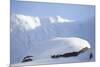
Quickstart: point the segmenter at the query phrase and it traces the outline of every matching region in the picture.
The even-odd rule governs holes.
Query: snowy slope
[[[16,64],[12,64],[11,67],[25,66],[39,65],[42,64],[52,64],[56,63],[54,64],[63,63],[70,63],[83,62],[87,62],[91,61],[89,58],[89,57],[90,56],[88,54],[91,52],[88,51],[86,52],[85,53],[80,55],[76,57],[63,58],[55,59],[48,58],[44,59],[37,60],[30,62],[20,63]],[[88,55],[88,56],[86,56],[87,54]],[[83,57],[84,56],[86,57]]]
[[[33,53],[34,57],[32,62],[29,62],[17,64],[11,65],[13,66],[17,66],[22,65],[20,66],[27,65],[32,65],[43,64],[58,63],[73,62],[74,62],[89,61],[90,59],[89,58],[90,54],[90,50],[89,52],[90,49],[89,50],[84,53],[80,54],[77,56],[73,57],[59,58],[57,59],[51,58],[52,55],[63,54],[65,53],[76,52],[80,51],[81,49],[86,47],[89,48],[90,48],[90,45],[87,41],[79,38],[73,37],[69,37],[71,38],[57,38],[46,41],[40,42],[42,43],[37,43],[35,47],[37,49],[37,53],[38,54],[34,55],[34,50]]]
[[[89,48],[90,48],[90,44],[86,41],[82,39],[74,37],[69,37],[71,38],[59,38],[51,39],[51,40],[38,43],[36,43],[35,47],[37,51],[36,58],[34,57],[37,61],[38,58],[38,60],[42,59],[49,58],[53,55],[64,54],[64,53],[77,52],[81,50],[81,49],[86,47]],[[34,54],[34,52],[35,51],[32,51],[33,53],[30,54]],[[81,44],[83,45],[80,45]]]
[[[92,38],[93,35],[90,36],[91,38],[92,41],[89,41],[91,43],[88,45],[86,45],[89,39],[88,34],[93,33],[90,31],[88,31],[91,30],[89,26],[89,29],[88,27],[88,25],[90,25],[90,23],[88,24],[86,23],[82,24],[84,23],[76,23],[76,21],[70,19],[70,20],[66,18],[60,17],[62,16],[50,17],[34,17],[16,14],[17,15],[12,15],[11,20],[11,62],[12,64],[19,63],[21,62],[24,57],[29,55],[36,56],[33,58],[38,60],[35,61],[31,63],[35,64],[39,62],[40,62],[40,65],[43,61],[44,62],[48,64],[49,62],[52,63],[53,63],[50,58],[48,58],[50,55],[54,54],[58,54],[59,52],[62,53],[66,51],[70,51],[72,50],[73,51],[77,50],[77,51],[81,49],[81,46],[82,48],[87,46],[89,49],[92,42],[93,42]],[[71,40],[71,37],[74,37],[75,37],[74,39],[77,40],[78,38],[78,43],[79,44],[74,44],[74,41],[71,45],[71,47],[75,47],[76,48],[72,48],[68,49],[69,47],[65,44],[69,44],[69,41],[73,41],[73,39]],[[86,55],[90,53],[87,53],[84,57],[84,58],[83,57],[83,56],[77,58],[81,58],[81,59],[88,58],[89,54],[87,57]],[[82,45],[80,44],[83,43],[84,40],[86,43],[86,44]],[[76,59],[72,61],[74,61],[78,60],[77,62],[82,60],[79,60],[75,58]],[[89,30],[86,30],[84,30],[84,26]],[[47,58],[47,59],[42,60],[44,59],[42,58]],[[81,37],[83,36],[83,39],[80,38]],[[61,61],[65,62],[64,59],[63,60]],[[42,59],[41,61],[39,60],[38,59]],[[65,60],[69,60],[68,59],[65,59]],[[51,61],[47,62],[49,60]],[[87,61],[86,59],[84,60]],[[61,63],[63,62],[58,62]],[[68,40],[67,38],[68,36]],[[85,39],[86,39],[85,41],[84,38]],[[82,41],[80,41],[81,39]],[[56,61],[55,59],[54,61]],[[67,61],[69,62],[71,61]],[[75,42],[76,43],[76,40]]]

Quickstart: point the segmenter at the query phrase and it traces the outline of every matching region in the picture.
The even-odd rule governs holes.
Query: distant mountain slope
[[[55,39],[57,37],[62,37],[60,38],[67,37],[78,37],[86,40],[90,42],[91,47],[94,47],[94,19],[89,18],[88,20],[80,21],[69,20],[65,18],[59,17],[61,16],[51,17],[34,17],[22,15],[12,15],[11,20],[11,63],[19,63],[22,59],[24,57],[28,55],[33,55],[31,54],[35,55],[37,52],[36,53],[35,49],[40,46],[37,46],[37,43],[48,40],[53,39]],[[45,44],[45,48],[47,46],[49,46]],[[34,53],[34,54],[32,53],[33,51]],[[58,45],[57,47],[59,47]],[[34,48],[34,52],[33,50]]]

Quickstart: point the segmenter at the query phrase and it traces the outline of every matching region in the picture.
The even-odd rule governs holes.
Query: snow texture
[[[89,57],[91,52],[93,53],[93,57],[94,56],[94,39],[93,35],[94,29],[94,20],[95,19],[91,18],[88,20],[84,21],[84,23],[80,21],[77,21],[77,24],[76,21],[67,19],[60,16],[52,17],[45,17],[47,18],[41,17],[34,17],[28,16],[17,14],[11,16],[11,64],[14,64],[11,66],[28,65],[46,64],[57,63],[62,63],[73,62],[90,61]],[[86,52],[82,53],[75,57],[64,58],[52,59],[51,56],[54,55],[62,54],[67,53],[80,51],[80,50],[84,48],[86,47],[89,49]],[[21,61],[22,61],[25,56],[33,56],[33,61],[29,62],[22,63]],[[92,19],[91,21],[89,20]],[[89,26],[90,24],[90,28]],[[91,50],[92,48],[93,50]],[[94,58],[93,59],[94,61]]]

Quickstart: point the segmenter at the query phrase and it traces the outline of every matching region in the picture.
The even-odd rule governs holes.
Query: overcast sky
[[[17,14],[22,14],[32,16],[41,16],[39,17],[48,16],[59,16],[57,15],[62,16],[66,18],[76,20],[80,20],[92,17],[95,15],[95,9],[94,11],[95,7],[92,5],[80,5],[68,4],[64,4],[50,3],[45,3],[41,2],[43,3],[39,2],[31,2],[17,1],[16,4],[14,0],[13,0],[11,4],[11,9],[12,13]]]

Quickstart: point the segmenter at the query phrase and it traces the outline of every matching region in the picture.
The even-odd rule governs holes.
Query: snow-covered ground
[[[35,51],[32,51],[31,55],[34,56],[33,59],[33,61],[29,62],[24,62],[17,64],[11,65],[14,66],[19,66],[30,65],[45,64],[60,63],[64,63],[75,62],[90,61],[91,60],[90,57],[91,50],[90,49],[90,44],[85,40],[79,38],[73,37],[69,37],[71,38],[56,38],[51,40],[38,43],[35,45],[36,51],[33,49]],[[88,50],[82,53],[77,56],[69,57],[54,58],[51,58],[52,55],[64,54],[65,53],[77,52],[86,47],[87,47],[88,49]],[[38,52],[35,54],[33,53]]]
[[[95,19],[91,18],[88,20],[83,21],[85,22],[79,21],[81,22],[77,21],[77,22],[71,19],[64,18],[60,16],[52,17],[34,17],[17,14],[11,16],[11,63],[12,65],[10,66],[29,65],[45,64],[58,63],[63,63],[87,61],[91,61],[91,59],[89,59],[91,51],[93,53],[93,57],[92,59],[94,60],[94,26],[94,20]],[[68,57],[64,58],[62,57],[55,59],[51,58],[52,55],[62,54],[67,53],[80,51],[83,47],[84,48],[87,47],[88,49],[88,50],[82,53],[77,56],[72,57]],[[25,56],[33,56],[33,61],[29,62],[25,62],[23,63],[22,61]]]
[[[80,55],[76,57],[62,58],[56,59],[46,58],[42,59],[34,60],[30,62],[20,63],[16,64],[12,64],[11,67],[25,66],[39,65],[46,64],[52,64],[65,63],[73,63],[82,62],[86,62],[93,61],[93,59],[90,60],[89,57],[88,53],[89,54],[88,50],[86,53],[85,51],[85,53]]]

